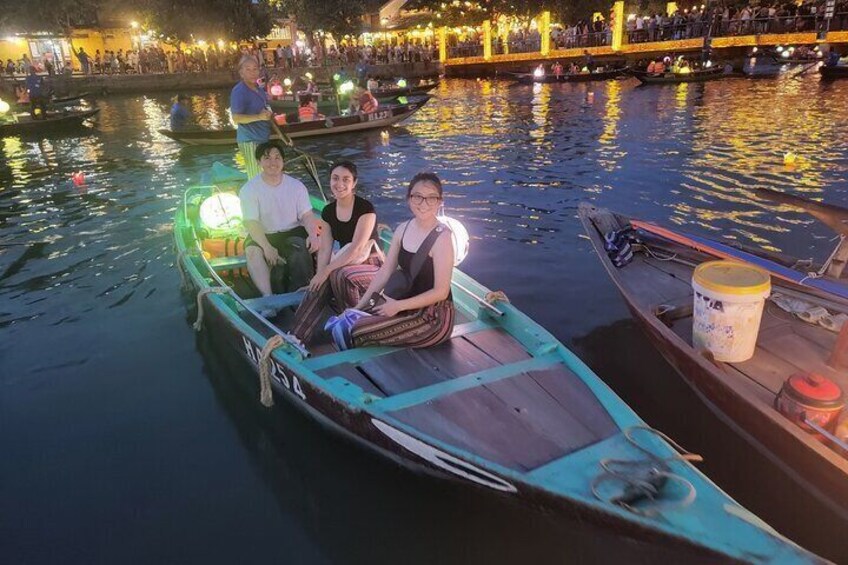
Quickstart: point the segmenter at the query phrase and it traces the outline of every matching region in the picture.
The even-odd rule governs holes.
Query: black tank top
[[[435,284],[434,277],[434,269],[433,258],[428,256],[424,262],[422,267],[417,276],[413,282],[410,296],[415,296],[433,289]],[[401,269],[408,274],[410,273],[412,259],[415,253],[406,250],[403,245],[403,237],[402,235],[400,251],[398,257],[398,263]],[[452,299],[452,293],[448,295],[448,299]],[[404,227],[404,236],[406,229]]]

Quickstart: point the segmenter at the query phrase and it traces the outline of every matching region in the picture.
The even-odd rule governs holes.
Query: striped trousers
[[[381,266],[382,262],[377,254],[373,254],[362,264],[350,265],[334,270],[317,291],[307,292],[297,310],[291,332],[303,342],[308,343],[312,337],[317,326],[322,319],[324,309],[330,305],[331,299],[335,298],[335,305],[337,312],[356,305],[368,287]]]
[[[451,298],[415,311],[405,312],[392,317],[382,316],[374,316],[364,317],[356,321],[351,330],[351,336],[354,347],[381,346],[400,346],[414,348],[422,348],[437,345],[449,339],[452,333],[455,317],[455,309]]]
[[[246,172],[248,180],[249,180],[261,173],[261,169],[255,157],[255,151],[259,143],[255,142],[239,142],[238,146],[243,158]]]

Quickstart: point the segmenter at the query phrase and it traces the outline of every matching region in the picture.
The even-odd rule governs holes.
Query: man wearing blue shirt
[[[46,90],[43,77],[39,76],[35,67],[33,65],[29,70],[29,74],[26,79],[26,86],[29,96],[31,116],[35,119],[45,118],[44,113],[47,103]]]
[[[260,74],[258,61],[252,56],[246,55],[239,61],[238,72],[242,80],[232,89],[230,109],[233,121],[237,126],[237,141],[245,163],[248,179],[253,178],[261,172],[255,157],[256,146],[269,140],[270,134],[270,121],[272,114],[268,106],[265,90],[260,89],[257,84]]]
[[[184,129],[192,123],[192,113],[188,106],[189,98],[186,94],[179,94],[176,101],[173,105],[170,112],[170,125],[172,131],[178,131]]]

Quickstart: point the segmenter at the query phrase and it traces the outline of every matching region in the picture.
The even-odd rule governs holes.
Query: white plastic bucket
[[[770,278],[767,272],[746,264],[727,261],[712,261],[698,266],[693,275],[692,285],[694,292],[693,325],[693,345],[696,350],[706,349],[720,362],[742,362],[751,358],[755,351],[764,304],[771,291]]]

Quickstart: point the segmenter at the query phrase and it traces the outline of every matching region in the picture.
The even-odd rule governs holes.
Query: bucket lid
[[[811,404],[834,406],[838,406],[842,404],[843,397],[841,388],[833,381],[825,377],[815,373],[805,372],[799,372],[790,376],[785,385],[787,393],[804,403]]]
[[[745,263],[721,260],[719,261],[711,261],[700,264],[694,271],[693,280],[701,286],[709,290],[726,294],[743,295],[768,294],[771,288],[770,281],[770,275],[766,271]]]

